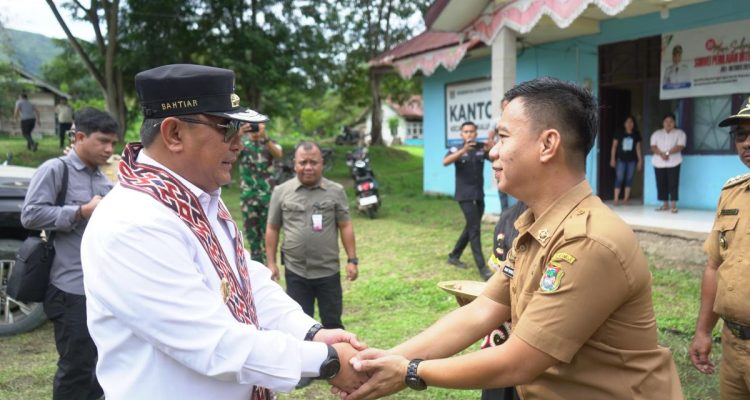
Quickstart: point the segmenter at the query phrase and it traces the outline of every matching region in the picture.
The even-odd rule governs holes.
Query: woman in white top
[[[651,135],[650,142],[651,149],[653,154],[652,161],[655,171],[657,187],[658,199],[662,204],[656,211],[662,211],[671,210],[672,213],[678,213],[677,205],[679,188],[679,179],[680,167],[682,160],[681,151],[685,148],[686,142],[686,136],[685,132],[675,127],[675,115],[672,113],[667,113],[663,119],[663,129],[657,130]],[[671,199],[671,208],[668,206]]]

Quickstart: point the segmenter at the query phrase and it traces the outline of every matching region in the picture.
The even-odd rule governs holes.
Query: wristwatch
[[[328,349],[328,356],[323,362],[320,367],[320,371],[319,375],[316,379],[324,379],[328,380],[332,379],[337,375],[340,370],[340,361],[338,355],[336,351],[331,345],[327,345]]]
[[[668,158],[670,155],[670,151],[666,151],[665,154]]]
[[[356,257],[352,257],[354,258],[349,258],[347,259],[347,263],[352,263],[350,264],[358,265],[358,258]]]
[[[424,380],[419,377],[417,373],[419,363],[423,361],[422,359],[414,359],[409,362],[404,382],[410,388],[414,390],[420,391],[425,390],[427,386]]]

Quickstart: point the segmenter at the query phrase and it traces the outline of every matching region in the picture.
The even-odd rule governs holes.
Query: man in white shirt
[[[349,332],[323,329],[271,280],[269,269],[249,258],[237,228],[220,197],[220,187],[231,182],[230,173],[242,147],[238,131],[241,122],[266,122],[267,117],[239,106],[239,98],[234,92],[234,73],[229,70],[197,65],[168,65],[141,72],[135,76],[136,88],[144,113],[140,142],[127,145],[119,169],[119,183],[101,202],[88,225],[81,247],[89,329],[100,353],[96,372],[107,399],[271,399],[273,391],[291,391],[302,378],[325,378],[338,385],[358,386],[366,377],[351,370],[348,360],[363,345]]]

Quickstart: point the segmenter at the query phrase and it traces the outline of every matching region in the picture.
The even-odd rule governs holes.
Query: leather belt
[[[750,327],[734,322],[722,317],[725,324],[734,336],[742,340],[746,340],[750,339]]]

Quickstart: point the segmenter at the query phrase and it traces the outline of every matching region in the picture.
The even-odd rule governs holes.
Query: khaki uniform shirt
[[[513,335],[559,361],[529,384],[516,386],[523,399],[682,399],[680,384],[669,350],[658,346],[655,318],[652,304],[651,275],[637,238],[627,225],[594,195],[588,182],[584,181],[571,189],[536,220],[529,209],[515,223],[519,233],[500,272],[491,278],[483,295],[511,308]]]
[[[296,177],[276,187],[272,193],[267,223],[282,227],[284,236],[281,248],[283,254],[285,267],[295,274],[308,279],[327,277],[339,272],[338,222],[350,220],[348,201],[343,187],[338,183],[322,178],[319,185],[311,188],[304,186]],[[313,229],[313,217],[316,213],[322,215],[322,229]]]
[[[708,257],[719,265],[717,273],[717,290],[713,311],[717,314],[730,320],[745,325],[750,325],[750,310],[747,306],[747,299],[750,294],[750,280],[747,273],[750,262],[750,254],[746,253],[750,245],[750,199],[750,174],[728,180],[722,190],[716,212],[715,221],[711,232],[704,245]]]

